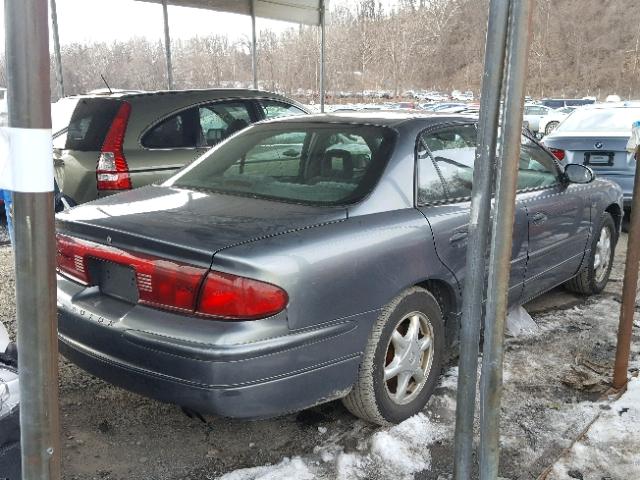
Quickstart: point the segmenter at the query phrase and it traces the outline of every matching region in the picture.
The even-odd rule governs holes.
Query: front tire
[[[367,421],[381,425],[386,425],[398,423],[416,414],[424,408],[434,389],[441,371],[444,354],[444,323],[440,307],[433,295],[423,288],[414,287],[405,291],[386,306],[373,326],[360,366],[356,383],[348,396],[342,400],[349,412]]]
[[[615,247],[617,240],[617,231],[611,214],[604,212],[594,230],[594,235],[591,241],[591,248],[586,266],[572,279],[565,284],[569,290],[584,295],[593,295],[601,292],[608,282],[613,262]]]

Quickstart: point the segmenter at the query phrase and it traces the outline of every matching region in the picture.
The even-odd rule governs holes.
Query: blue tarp
[[[0,196],[4,201],[4,205],[6,216],[7,222],[7,226],[11,242],[13,243],[13,234],[12,215],[10,214],[11,210],[12,202],[12,196],[10,191],[4,190],[0,190]]]

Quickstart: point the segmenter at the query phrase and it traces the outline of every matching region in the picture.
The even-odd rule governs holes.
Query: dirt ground
[[[323,478],[397,478],[382,474],[344,477],[322,453],[330,446],[345,453],[362,451],[364,442],[381,429],[352,418],[338,401],[278,419],[249,422],[210,417],[203,421],[187,417],[178,407],[157,402],[120,389],[88,375],[60,357],[60,403],[62,423],[63,468],[65,479],[212,479],[237,469],[279,463],[285,457],[303,457],[311,464],[322,465]],[[594,402],[606,386],[614,356],[626,239],[624,234],[619,244],[611,280],[605,292],[592,298],[580,298],[558,288],[526,306],[539,327],[535,333],[507,340],[505,362],[502,433],[501,476],[508,479],[534,479],[561,454],[604,406]],[[453,456],[453,432],[457,367],[450,366],[424,413],[428,419],[446,429],[447,434],[430,445],[430,468],[415,473],[415,479],[447,480],[452,478]],[[0,319],[15,336],[14,286],[11,248],[4,244],[0,249]],[[640,329],[635,328],[631,368],[640,366]]]

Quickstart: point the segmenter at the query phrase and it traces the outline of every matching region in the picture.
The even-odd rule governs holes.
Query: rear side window
[[[424,133],[420,137],[418,143],[418,203],[425,203],[444,200],[451,200],[469,197],[471,193],[477,134],[476,125],[460,125]]]
[[[200,107],[199,110],[199,117],[200,127],[203,137],[203,142],[199,145],[206,146],[213,146],[233,134],[245,128],[251,124],[251,119],[246,102],[221,102]]]
[[[264,113],[266,119],[270,119],[288,116],[297,115],[302,115],[306,113],[299,108],[295,106],[282,102],[270,100],[261,100],[260,103],[263,109]]]
[[[198,112],[198,108],[190,108],[167,118],[151,129],[142,139],[142,144],[144,148],[159,149],[190,148],[194,148],[198,145],[198,141],[201,134]]]
[[[67,132],[65,148],[78,151],[100,151],[107,133],[116,114],[122,102],[118,100],[95,98],[90,98],[79,101],[71,117]]]
[[[543,188],[558,184],[558,171],[554,159],[536,143],[524,135],[522,135],[522,139],[518,173],[518,179],[517,186],[518,190]]]

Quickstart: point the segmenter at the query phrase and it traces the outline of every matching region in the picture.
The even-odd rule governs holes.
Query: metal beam
[[[490,213],[495,173],[495,161],[507,33],[509,5],[507,1],[493,0],[490,5],[485,51],[480,113],[478,131],[478,144],[476,150],[470,218],[468,229],[468,246],[466,254],[466,276],[463,291],[462,312],[460,328],[460,351],[457,396],[455,440],[455,479],[468,480],[472,475],[473,432],[475,409],[479,344],[486,285],[486,253],[490,232]]]
[[[169,27],[168,16],[167,0],[162,0],[163,13],[164,27],[164,37],[166,62],[167,74],[167,81],[168,89],[170,90],[174,89],[173,74],[171,52],[171,47]]]
[[[492,225],[491,248],[487,295],[481,385],[480,460],[480,480],[494,480],[498,479],[500,416],[504,346],[504,329],[507,310],[517,181],[522,132],[524,96],[530,35],[531,11],[531,0],[510,0],[507,46],[507,58],[504,77],[504,110],[500,141],[501,150],[496,167],[497,176],[495,204]]]
[[[640,191],[640,168],[636,168],[634,179],[634,185],[631,212],[622,294],[614,372],[612,385],[614,389],[622,389],[627,384],[629,359],[633,329],[633,323],[636,305],[637,289],[640,260],[640,194],[636,193]],[[636,147],[635,154],[636,161],[640,160],[640,147]]]
[[[252,63],[253,87],[254,89],[258,89],[257,66],[257,50],[256,27],[255,4],[255,0],[251,0],[251,11],[250,11],[252,26],[252,43],[251,47]]]
[[[325,0],[320,0],[320,42],[321,46],[320,51],[320,110],[323,114],[325,110],[325,46],[326,42],[325,33],[325,23],[326,15],[325,4]]]
[[[19,1],[5,1],[5,22],[8,81],[8,111],[12,176],[15,238],[16,306],[17,313],[20,393],[20,417],[23,478],[31,480],[59,480],[61,455],[58,404],[58,363],[55,264],[53,174],[51,159],[51,115],[49,75],[50,69],[48,15],[48,0],[23,0]]]
[[[57,17],[56,0],[50,0],[51,17],[53,38],[55,62],[56,80],[59,98],[64,98],[65,96],[64,82],[62,69],[61,56],[61,52],[59,38],[58,24]]]
[[[255,15],[259,18],[266,18],[316,26],[320,25],[320,0],[255,0]],[[167,0],[170,5],[205,9],[237,14],[250,15],[252,0]],[[152,3],[160,3],[164,0],[136,0]]]

